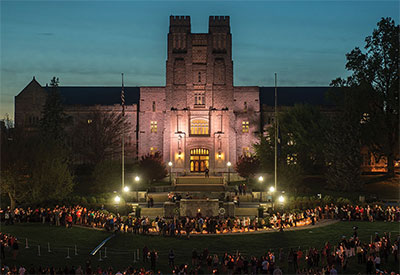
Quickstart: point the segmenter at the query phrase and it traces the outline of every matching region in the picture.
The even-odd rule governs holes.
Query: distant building
[[[166,85],[154,87],[125,87],[125,114],[133,127],[125,139],[128,156],[133,158],[158,151],[162,152],[165,162],[173,162],[172,171],[183,174],[203,172],[208,167],[211,173],[227,172],[227,161],[235,163],[239,156],[253,152],[252,146],[257,140],[257,136],[265,126],[273,122],[274,87],[240,86],[233,86],[232,45],[229,16],[209,16],[209,33],[191,33],[190,16],[171,16],[168,37],[168,49],[166,67]],[[94,110],[121,113],[121,87],[61,87],[60,91],[63,98],[67,113],[73,117],[78,117]],[[15,117],[16,127],[34,130],[39,122],[46,95],[47,88],[40,85],[34,78],[15,98]],[[291,107],[296,103],[307,103],[328,109],[332,107],[325,101],[324,94],[329,87],[279,87],[279,108]]]

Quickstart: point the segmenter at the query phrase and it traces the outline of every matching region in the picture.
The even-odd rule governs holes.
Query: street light
[[[125,186],[123,190],[125,192],[129,192],[129,187],[127,186]]]
[[[279,196],[278,200],[280,203],[284,203],[285,199],[283,196]]]
[[[259,176],[258,179],[258,180],[260,183],[263,182],[264,179],[263,176]]]
[[[228,172],[228,185],[230,182],[230,169],[231,165],[232,165],[230,161],[227,162]]]
[[[169,180],[171,186],[172,183],[172,168],[173,164],[170,160],[168,163],[168,166],[170,167]]]
[[[135,180],[136,183],[139,183],[140,179],[140,177],[139,176],[135,176],[134,180]],[[138,186],[135,186],[136,192],[137,203],[138,201],[139,203],[138,196]]]
[[[271,193],[275,192],[275,187],[273,186],[272,185],[269,189],[269,190]]]
[[[117,215],[118,213],[118,206],[121,199],[118,195],[114,198],[116,210]]]

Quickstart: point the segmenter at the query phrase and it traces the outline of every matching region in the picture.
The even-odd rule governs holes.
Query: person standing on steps
[[[209,170],[206,166],[205,173],[205,177],[208,178],[209,178]]]

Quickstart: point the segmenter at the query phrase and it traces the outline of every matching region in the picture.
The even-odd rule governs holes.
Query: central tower
[[[171,16],[168,37],[168,51],[166,69],[166,104],[167,110],[171,110],[170,123],[172,130],[169,134],[171,139],[170,150],[171,157],[175,162],[175,168],[186,173],[201,173],[207,168],[215,172],[224,169],[224,160],[228,155],[229,149],[222,142],[223,136],[229,136],[228,115],[229,106],[233,106],[233,69],[231,39],[229,16],[209,16],[209,33],[191,33],[191,24],[189,16]]]
[[[227,162],[235,163],[239,155],[249,153],[252,145],[255,141],[252,137],[257,124],[253,123],[255,114],[259,111],[259,98],[258,87],[233,87],[232,41],[229,16],[209,16],[208,33],[192,33],[190,16],[170,16],[166,68],[166,87],[142,87],[140,92],[139,133],[139,156],[161,150],[165,163],[172,162],[171,171],[176,175],[202,173],[208,168],[211,174],[219,175],[228,171]]]

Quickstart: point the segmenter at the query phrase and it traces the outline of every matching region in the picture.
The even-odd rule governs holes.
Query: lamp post
[[[115,205],[116,207],[116,211],[118,215],[118,206],[121,199],[118,195],[114,198]]]
[[[258,182],[261,184],[264,180],[263,176],[259,176],[258,178]],[[262,195],[263,193],[261,188],[260,197],[260,202],[262,202]]]
[[[173,164],[170,160],[168,163],[169,169],[170,170],[169,173],[169,182],[171,186],[172,183],[172,168]]]
[[[139,183],[140,179],[140,177],[139,176],[135,176],[135,178],[134,179],[137,184]],[[138,186],[136,186],[136,197],[138,203]]]
[[[230,169],[231,165],[232,165],[230,161],[227,162],[228,172],[228,184],[230,184]]]

